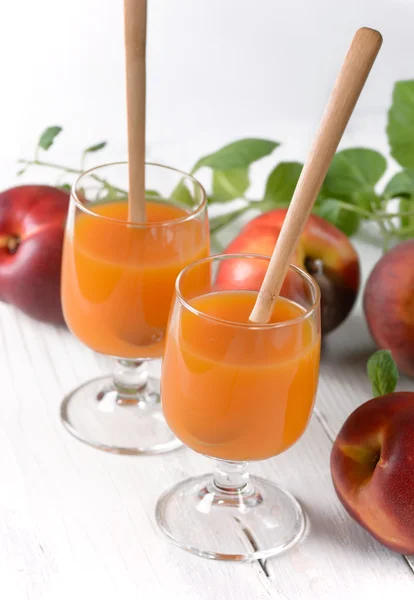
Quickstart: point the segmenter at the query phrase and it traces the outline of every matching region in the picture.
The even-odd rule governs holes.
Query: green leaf
[[[328,221],[342,231],[348,236],[352,236],[358,231],[361,218],[359,214],[349,209],[345,208],[343,201],[332,199],[326,199],[314,212]]]
[[[177,185],[171,194],[171,198],[180,203],[188,206],[192,206],[194,204],[194,200],[192,195],[185,182],[185,179],[182,179]]]
[[[288,206],[293,194],[303,166],[301,163],[293,162],[283,162],[278,164],[270,174],[267,181],[265,190],[264,201],[267,204],[277,206]]]
[[[362,191],[364,189],[372,189],[385,172],[387,164],[385,158],[379,153],[371,149],[357,148],[340,151],[335,155],[327,174],[323,187],[325,191],[329,191],[330,195],[336,198],[349,199],[353,193]]]
[[[58,187],[63,190],[71,193],[72,186],[70,184],[66,183],[63,184]]]
[[[395,390],[398,380],[398,371],[395,363],[389,350],[379,350],[370,357],[367,364],[367,372],[372,385],[373,396],[379,396],[391,393]]]
[[[228,225],[232,222],[237,218],[246,212],[247,208],[245,207],[233,212],[220,215],[210,218],[209,222],[210,228],[210,232],[211,234],[215,233],[219,230]]]
[[[322,187],[317,197],[315,202],[315,206],[317,206],[321,204],[325,200],[331,197],[330,193]]]
[[[18,171],[17,171],[16,175],[19,176],[23,175],[26,172],[27,168],[28,167],[24,167],[22,168]]]
[[[414,230],[414,197],[409,198],[402,198],[400,202],[399,210],[401,214],[401,227]],[[403,214],[405,213],[411,213],[409,214]]]
[[[381,198],[377,195],[373,189],[361,190],[363,191],[355,192],[351,197],[352,203],[366,211],[372,213],[381,207]]]
[[[128,196],[127,191],[112,185],[109,181],[102,179],[101,178],[100,182],[103,186],[97,190],[96,199],[100,203],[114,202],[118,202],[127,200]]]
[[[279,146],[279,142],[256,138],[245,138],[226,145],[214,153],[204,156],[197,162],[192,171],[192,174],[202,167],[209,167],[212,169],[225,171],[247,167],[254,162],[272,153],[275,148]]]
[[[384,197],[387,199],[404,196],[410,196],[414,194],[414,169],[406,169],[394,175],[391,179],[387,184],[384,190]]]
[[[100,203],[113,202],[124,201],[128,197],[127,193],[117,188],[112,187],[111,184],[106,181],[102,190],[103,194],[99,200]]]
[[[244,194],[250,185],[248,172],[248,168],[245,167],[226,171],[216,170],[213,172],[212,187],[213,201],[224,202],[243,197]]]
[[[59,126],[51,126],[46,129],[42,134],[39,139],[38,146],[45,150],[47,150],[53,145],[55,138],[59,135],[63,128]]]
[[[391,154],[400,165],[407,168],[414,168],[414,80],[408,80],[406,81],[400,81],[395,84],[393,92],[392,103],[388,113],[388,118],[387,131]]]
[[[150,199],[153,198],[162,198],[161,194],[155,190],[147,189],[145,193],[146,198]]]
[[[99,151],[106,147],[107,143],[107,141],[103,141],[101,142],[96,144],[89,147],[84,150],[84,154],[89,153],[91,153]]]

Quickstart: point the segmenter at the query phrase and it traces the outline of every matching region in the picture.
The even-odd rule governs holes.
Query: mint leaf
[[[381,198],[377,195],[373,189],[368,189],[353,193],[350,200],[354,205],[355,205],[370,213],[374,213],[376,209],[381,208]],[[367,214],[365,218],[370,218]]]
[[[332,197],[338,198],[347,199],[354,193],[366,189],[373,188],[385,172],[387,164],[385,158],[379,153],[371,149],[357,148],[340,151],[335,155],[327,174],[323,187],[324,190],[329,192]]]
[[[414,169],[406,169],[394,175],[391,179],[387,184],[384,190],[384,197],[387,199],[403,196],[410,196],[414,194]]]
[[[288,206],[293,194],[303,166],[301,163],[293,162],[283,162],[278,164],[270,174],[267,181],[264,198],[266,204],[277,206]]]
[[[45,150],[47,150],[53,145],[54,141],[57,136],[62,131],[62,127],[58,126],[51,126],[46,129],[42,134],[39,139],[38,146]]]
[[[202,167],[209,167],[212,169],[226,171],[240,168],[247,167],[254,162],[270,154],[275,148],[279,146],[279,142],[256,138],[245,138],[226,145],[214,153],[204,156],[197,162],[192,171],[192,174]]]
[[[212,193],[215,201],[223,202],[242,197],[250,185],[248,173],[248,168],[245,167],[226,171],[215,170],[213,173],[212,186]]]
[[[358,213],[344,207],[343,201],[332,199],[326,199],[314,212],[328,221],[342,231],[348,236],[351,236],[355,234],[359,228],[361,218]],[[352,209],[352,205],[348,206]]]
[[[394,87],[391,106],[388,113],[388,118],[387,131],[391,154],[401,166],[409,168],[414,168],[414,80],[396,82]]]
[[[190,191],[186,185],[183,178],[177,185],[171,194],[171,198],[177,202],[184,205],[191,206],[195,203],[192,195]]]
[[[155,190],[147,189],[145,192],[145,196],[150,199],[153,198],[160,198],[162,197],[160,193]]]
[[[106,181],[102,190],[106,194],[100,199],[100,203],[113,202],[124,201],[127,197],[127,193],[117,188],[111,186],[111,184]]]
[[[400,202],[399,210],[401,214],[401,226],[405,229],[414,231],[414,197],[408,198],[402,198]],[[413,237],[413,233],[409,233],[407,237]],[[408,213],[410,214],[403,214]]]
[[[210,218],[209,222],[210,230],[211,234],[215,233],[219,230],[228,225],[234,220],[246,212],[247,208],[245,207],[231,213],[228,213]]]
[[[399,206],[400,220],[400,224],[401,228],[394,232],[399,239],[411,239],[414,235],[414,169],[406,169],[398,173],[389,181],[384,191],[384,196],[387,200],[391,198],[400,198]]]
[[[379,350],[370,357],[367,364],[367,368],[368,376],[371,382],[373,394],[375,396],[379,396],[391,393],[395,390],[398,380],[398,371],[395,363],[389,350]]]
[[[325,200],[331,197],[328,191],[326,190],[322,187],[316,199],[314,207],[315,206],[316,207],[321,205]]]
[[[89,153],[97,152],[97,151],[101,150],[106,147],[107,143],[108,142],[105,141],[98,143],[89,147],[84,150],[84,154]]]

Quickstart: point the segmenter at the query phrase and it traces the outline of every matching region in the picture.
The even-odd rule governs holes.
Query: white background
[[[414,2],[409,0],[184,0],[149,0],[148,63],[148,117],[147,126],[148,156],[188,170],[199,156],[241,136],[262,136],[285,142],[275,158],[303,159],[310,137],[315,129],[339,67],[354,31],[362,25],[378,28],[384,35],[384,46],[344,140],[344,145],[359,144],[386,150],[384,127],[386,110],[390,102],[393,83],[398,79],[414,77]],[[15,183],[15,162],[18,157],[31,157],[39,133],[48,125],[61,124],[66,130],[48,158],[75,163],[86,145],[105,139],[111,141],[108,150],[91,162],[125,158],[126,154],[123,28],[123,0],[21,0],[13,2],[2,0],[0,12],[0,74],[1,78],[0,113],[0,188]],[[50,179],[51,174],[32,171],[25,179]]]
[[[187,476],[207,471],[207,461],[185,449],[174,455],[136,459],[91,450],[64,433],[58,418],[58,405],[64,394],[89,378],[101,374],[101,360],[69,334],[31,321],[12,307],[0,303],[0,352],[2,404],[0,427],[1,484],[0,517],[0,597],[12,600],[111,599],[249,600],[316,600],[386,598],[413,599],[413,564],[378,544],[343,511],[333,491],[329,469],[330,445],[348,414],[371,394],[364,363],[374,348],[358,306],[348,321],[328,339],[323,362],[317,412],[304,438],[286,454],[254,467],[254,472],[281,483],[296,495],[310,514],[311,529],[303,544],[289,554],[267,563],[268,578],[258,564],[234,565],[198,559],[158,538],[153,518],[155,502],[165,489]],[[285,143],[268,162],[283,158],[303,159],[339,67],[354,31],[363,24],[381,29],[385,44],[344,140],[345,145],[362,144],[386,151],[385,118],[395,80],[414,77],[414,0],[149,0],[150,10],[148,43],[148,156],[188,169],[200,155],[236,138],[249,135],[270,137]],[[126,158],[122,0],[0,0],[0,188],[15,184],[16,158],[31,156],[40,131],[48,125],[61,124],[65,130],[49,158],[75,164],[83,147],[106,138],[111,144],[96,161]],[[366,274],[380,253],[372,246],[358,245]],[[51,172],[29,171],[25,180],[52,181]],[[412,389],[412,384],[402,379],[400,389]]]

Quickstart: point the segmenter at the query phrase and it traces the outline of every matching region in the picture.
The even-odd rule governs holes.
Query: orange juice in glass
[[[99,448],[120,453],[136,454],[162,452],[175,448],[179,443],[166,425],[160,409],[158,379],[148,375],[148,360],[162,358],[165,344],[165,333],[176,277],[185,266],[209,255],[209,238],[205,191],[193,177],[173,169],[155,164],[146,164],[146,207],[147,219],[145,223],[128,222],[128,198],[127,193],[128,171],[126,163],[116,163],[96,168],[82,175],[73,188],[65,236],[62,269],[62,302],[67,325],[76,337],[91,349],[115,359],[114,374],[87,382],[66,397],[61,408],[62,419],[67,428],[79,439]]]
[[[251,323],[249,319],[261,282],[256,279],[253,285],[244,284],[243,273],[268,263],[269,258],[250,255],[223,255],[208,258],[186,268],[177,279],[175,301],[171,312],[161,380],[163,410],[167,423],[179,439],[191,449],[218,460],[215,473],[185,481],[163,495],[157,506],[156,518],[163,532],[179,546],[205,557],[233,560],[250,560],[275,555],[290,547],[300,539],[305,529],[305,520],[301,507],[293,497],[270,482],[248,475],[247,466],[249,461],[263,460],[278,455],[296,442],[306,429],[313,407],[318,382],[320,347],[320,323],[319,290],[314,280],[298,268],[291,266],[269,322],[261,325]],[[240,282],[233,275],[231,285],[223,275],[228,269],[241,274]]]

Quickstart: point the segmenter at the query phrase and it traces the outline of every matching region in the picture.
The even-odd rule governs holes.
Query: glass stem
[[[118,403],[127,404],[135,403],[143,398],[139,398],[140,394],[146,387],[148,380],[148,361],[121,359],[115,359],[115,368],[113,374],[114,385],[118,393],[119,397]]]
[[[253,494],[253,486],[250,479],[247,462],[233,462],[220,460],[216,460],[212,486],[214,490],[222,495],[237,496],[249,496]]]

